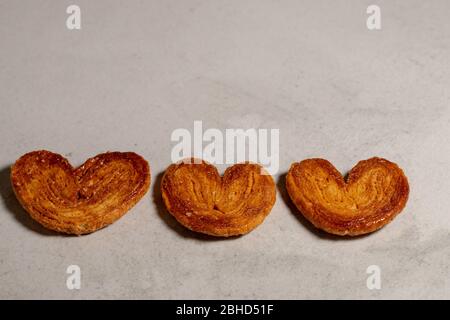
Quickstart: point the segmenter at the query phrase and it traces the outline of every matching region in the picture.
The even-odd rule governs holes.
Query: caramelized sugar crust
[[[271,176],[258,164],[244,163],[227,168],[222,178],[218,172],[216,167],[200,159],[186,159],[178,163],[170,165],[164,174],[161,184],[162,196],[167,209],[179,222],[190,230],[215,236],[224,237],[246,234],[262,223],[265,218],[270,212],[275,202],[276,196],[275,184]]]
[[[409,187],[407,179],[403,172],[396,164],[381,158],[374,157],[360,162],[350,171],[346,180],[331,163],[323,159],[308,159],[292,165],[286,177],[286,185],[289,195],[300,212],[316,227],[333,234],[354,236],[372,232],[382,227],[391,221],[404,207],[407,201],[409,193]]]
[[[150,169],[146,160],[134,153],[111,152],[100,154],[87,160],[84,164],[77,168],[73,168],[65,158],[58,154],[43,150],[28,153],[19,158],[11,168],[11,178],[13,189],[19,201],[32,218],[47,228],[59,232],[79,235],[93,232],[114,222],[122,216],[141,199],[148,190],[150,182]]]

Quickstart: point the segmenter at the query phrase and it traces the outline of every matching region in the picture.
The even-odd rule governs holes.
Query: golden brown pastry
[[[323,159],[308,159],[292,165],[286,177],[286,185],[288,193],[296,206],[305,217],[316,227],[333,234],[354,236],[372,232],[382,227],[391,221],[404,207],[407,201],[409,193],[408,181],[403,172],[397,165],[384,159],[375,157],[367,160],[361,161],[350,171],[346,180],[342,176],[331,163]]]
[[[112,152],[101,154],[87,160],[84,164],[77,168],[73,168],[65,158],[60,155],[47,151],[34,151],[24,155],[16,161],[11,170],[11,179],[14,191],[19,201],[32,218],[49,229],[64,233],[80,235],[93,232],[114,222],[123,215],[140,200],[147,191],[150,183],[150,170],[147,161],[137,154],[129,152],[124,153]]]
[[[169,212],[183,225],[191,230],[210,235],[224,237],[246,234],[262,223],[271,210],[275,202],[276,196],[275,184],[272,178],[260,165],[247,163],[233,165],[227,169],[221,178],[215,166],[198,159],[186,159],[178,163],[170,165],[164,175],[161,183],[162,197]]]

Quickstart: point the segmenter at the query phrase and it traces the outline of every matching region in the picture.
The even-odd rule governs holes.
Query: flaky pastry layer
[[[224,237],[246,234],[262,223],[265,218],[270,212],[275,202],[276,196],[275,184],[271,176],[258,164],[245,163],[233,165],[227,169],[221,178],[215,166],[198,159],[187,159],[176,164],[170,165],[164,175],[161,183],[162,197],[169,212],[183,225],[191,230],[210,235]]]
[[[43,150],[28,153],[19,158],[11,168],[11,178],[13,189],[19,201],[32,218],[47,228],[59,232],[79,235],[93,232],[114,222],[122,216],[141,199],[148,190],[150,182],[150,169],[147,161],[137,154],[129,152],[124,153],[112,152],[101,154],[87,160],[84,164],[77,168],[73,168],[65,158],[58,154]]]
[[[292,165],[287,175],[286,186],[291,199],[302,214],[316,227],[333,234],[354,236],[372,232],[382,227],[391,221],[404,207],[407,201],[409,193],[409,187],[407,179],[402,170],[395,164],[387,160],[375,157],[367,160],[361,161],[350,171],[346,180],[331,163],[323,159],[308,159]]]

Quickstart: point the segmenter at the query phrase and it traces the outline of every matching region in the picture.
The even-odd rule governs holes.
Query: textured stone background
[[[449,142],[450,124],[450,2],[443,0],[376,1],[382,11],[382,31],[368,31],[365,24],[367,6],[375,1],[346,0],[334,1],[205,0],[173,1],[8,1],[0,1],[0,192],[0,298],[310,298],[450,298],[450,147]],[[280,172],[275,177],[280,186],[276,205],[264,224],[246,236],[230,240],[207,240],[183,229],[165,212],[159,200],[158,185],[161,172],[170,164],[171,132],[177,128],[192,129],[194,120],[203,120],[204,128],[280,128]],[[14,198],[9,183],[9,167],[22,153],[43,148],[65,154],[76,166],[92,155],[109,150],[136,151],[149,160],[152,168],[152,188],[142,201],[116,224],[86,237],[66,237],[47,232],[29,218]],[[342,241],[316,232],[291,209],[284,196],[283,176],[292,162],[311,157],[326,157],[344,173],[358,161],[376,155],[395,161],[405,170],[411,185],[410,199],[404,212],[387,227],[367,237]],[[82,9],[82,31],[66,30],[66,7],[75,2]],[[65,268],[71,264],[82,267],[82,290],[67,290]],[[382,289],[370,291],[366,286],[366,268],[375,263],[382,270]]]

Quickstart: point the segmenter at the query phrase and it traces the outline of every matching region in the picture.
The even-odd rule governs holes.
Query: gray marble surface
[[[373,1],[245,1],[97,1],[77,0],[82,12],[82,30],[70,31],[65,27],[66,7],[74,1],[1,1],[0,6],[0,140],[0,298],[53,298],[74,299],[97,298],[191,298],[281,298],[285,299],[336,298],[450,298],[450,142],[450,1],[376,1],[382,11],[382,30],[370,32],[366,27],[366,8]],[[280,186],[275,206],[265,223],[244,237],[227,240],[210,240],[187,231],[175,222],[161,206],[158,184],[161,174],[171,161],[171,132],[177,128],[192,129],[194,120],[202,120],[205,127],[215,128],[280,128],[280,171],[274,177]],[[70,237],[50,233],[32,221],[16,201],[9,184],[9,167],[22,153],[43,148],[64,154],[76,166],[87,158],[106,150],[135,151],[149,160],[152,168],[152,185],[148,194],[124,217],[111,226],[88,236]],[[313,230],[287,202],[282,178],[292,162],[311,157],[327,158],[344,173],[358,161],[376,155],[398,162],[409,178],[411,193],[406,209],[390,225],[369,236],[348,240],[334,238]],[[73,264],[81,266],[81,290],[66,289],[66,267]],[[382,285],[380,291],[366,288],[367,266],[380,266]]]

